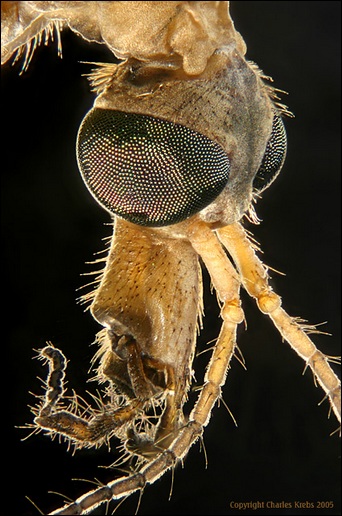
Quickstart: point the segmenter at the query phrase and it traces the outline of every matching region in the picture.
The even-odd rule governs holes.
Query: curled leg
[[[141,403],[137,401],[119,408],[106,407],[107,410],[94,412],[93,416],[87,419],[79,416],[70,410],[63,410],[58,404],[62,399],[64,388],[64,381],[66,365],[66,360],[63,354],[60,350],[50,345],[43,348],[40,352],[41,356],[48,359],[49,365],[49,371],[47,381],[47,388],[44,401],[42,405],[38,410],[38,414],[35,418],[34,422],[37,426],[46,430],[60,434],[71,440],[79,446],[100,444],[112,435],[120,431],[122,427],[136,417],[141,409]]]
[[[110,439],[114,435],[126,440],[125,445],[127,451],[133,454],[142,456],[149,459],[153,458],[170,445],[174,439],[180,426],[180,409],[177,405],[174,394],[175,390],[175,381],[172,368],[166,364],[157,361],[147,357],[142,357],[138,346],[132,338],[121,337],[125,345],[125,351],[128,356],[125,373],[123,377],[127,376],[129,387],[126,391],[130,393],[129,402],[121,406],[111,402],[103,405],[100,410],[87,409],[86,413],[81,417],[75,409],[64,409],[63,405],[64,381],[67,361],[62,352],[51,345],[47,346],[40,351],[40,356],[48,360],[49,368],[46,391],[44,401],[38,409],[34,422],[39,428],[62,435],[73,442],[77,447],[99,445]],[[165,384],[166,395],[163,404],[163,410],[158,424],[153,435],[137,432],[134,426],[135,420],[140,417],[144,419],[144,412],[147,406],[153,405],[153,397],[160,387],[157,383],[151,382],[145,372],[145,368],[148,374],[153,372],[153,380]],[[110,375],[111,380],[116,380],[116,375],[123,372],[118,365],[120,361],[119,357],[114,360],[115,355],[111,354],[111,361],[108,357],[102,369],[102,374]]]
[[[244,230],[240,224],[236,223],[229,226],[222,228],[217,231],[219,238],[232,257],[241,275],[243,284],[248,293],[256,299],[259,309],[269,316],[283,337],[312,370],[318,382],[329,398],[331,406],[337,418],[341,423],[341,383],[329,365],[328,359],[315,345],[298,322],[281,308],[281,298],[273,292],[268,282],[267,270],[257,256]]]
[[[64,381],[66,366],[67,364],[66,359],[62,352],[51,345],[48,345],[40,351],[40,357],[43,359],[47,359],[49,363],[49,371],[46,384],[47,386],[44,402],[39,411],[39,416],[46,416],[50,415],[52,411],[63,396],[64,390]]]

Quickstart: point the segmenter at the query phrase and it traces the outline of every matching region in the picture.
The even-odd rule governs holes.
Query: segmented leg
[[[189,227],[188,238],[195,249],[202,258],[208,270],[219,299],[222,303],[221,315],[223,319],[223,325],[208,366],[203,385],[196,404],[189,417],[188,421],[180,431],[170,447],[135,473],[129,476],[120,478],[85,494],[72,503],[51,513],[63,515],[84,514],[102,503],[129,495],[138,490],[143,490],[145,485],[153,483],[187,454],[191,446],[203,432],[204,427],[208,424],[212,410],[221,393],[221,387],[224,383],[231,359],[234,353],[236,342],[236,327],[244,318],[243,312],[240,306],[239,291],[240,284],[238,276],[234,268],[229,261],[214,233],[205,224],[197,223]]]
[[[49,416],[62,397],[64,392],[64,381],[66,365],[67,365],[64,355],[57,349],[50,345],[40,350],[40,358],[45,359],[49,362],[49,371],[46,383],[47,388],[46,390],[44,402],[39,411],[39,416],[43,417],[45,416]]]
[[[218,237],[226,248],[234,261],[241,275],[242,282],[249,295],[256,299],[259,309],[270,317],[282,336],[305,362],[310,367],[329,400],[337,419],[341,422],[341,382],[331,368],[328,362],[328,357],[319,351],[298,322],[281,308],[281,298],[273,291],[268,282],[268,275],[267,270],[257,256],[241,224],[236,223],[217,230]]]
[[[41,357],[49,359],[49,372],[47,380],[47,389],[43,405],[38,410],[38,414],[34,421],[37,426],[45,429],[51,432],[55,432],[70,439],[78,445],[99,444],[108,439],[136,416],[142,407],[142,403],[137,400],[128,405],[114,408],[108,406],[106,411],[100,411],[91,418],[87,419],[79,416],[68,410],[57,409],[58,404],[62,399],[64,388],[64,381],[66,365],[66,360],[62,352],[51,345],[44,347],[40,352]]]

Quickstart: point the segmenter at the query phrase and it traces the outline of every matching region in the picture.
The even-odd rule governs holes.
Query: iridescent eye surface
[[[102,206],[114,214],[120,216],[133,223],[148,226],[163,226],[177,223],[198,212],[212,202],[224,188],[229,178],[230,164],[228,156],[220,146],[205,136],[184,126],[149,116],[125,112],[93,108],[84,118],[79,131],[77,143],[77,152],[78,164],[85,183],[92,194]]]
[[[253,181],[253,188],[260,192],[267,188],[272,183],[279,173],[285,160],[287,147],[287,140],[285,128],[281,117],[275,114],[273,119],[272,132],[266,147],[265,153],[260,167]]]

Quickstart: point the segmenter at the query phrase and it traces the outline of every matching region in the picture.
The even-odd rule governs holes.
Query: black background
[[[14,514],[38,514],[25,495],[29,497],[45,512],[62,504],[62,498],[47,492],[53,490],[75,498],[93,486],[71,478],[111,480],[118,472],[97,468],[113,462],[117,456],[114,442],[110,454],[107,449],[79,451],[73,456],[67,447],[40,434],[21,441],[29,432],[15,427],[32,421],[29,407],[36,402],[29,391],[39,394],[42,390],[37,376],[44,378],[46,372],[39,361],[31,359],[47,340],[62,348],[69,359],[68,386],[82,394],[97,387],[92,383],[86,385],[88,367],[95,348],[90,346],[99,327],[76,301],[77,289],[89,280],[79,274],[93,270],[84,262],[93,260],[93,253],[104,248],[103,238],[110,235],[109,217],[88,194],[78,173],[75,157],[75,139],[80,122],[94,100],[83,75],[90,69],[79,61],[110,61],[112,56],[100,46],[87,44],[66,30],[63,39],[63,60],[57,58],[55,45],[38,50],[27,73],[19,77],[19,66],[5,66],[3,72],[3,144],[2,175],[3,239],[6,243],[2,270],[3,348],[2,372],[6,377],[2,393],[3,421],[9,433],[3,441],[3,453],[11,451],[6,469],[4,495],[10,495],[10,506]],[[258,203],[257,211],[263,222],[253,230],[263,249],[265,262],[286,273],[286,277],[273,274],[273,285],[283,297],[283,305],[291,315],[299,315],[312,323],[329,322],[322,328],[334,336],[313,336],[318,347],[327,354],[339,354],[340,273],[340,2],[281,2],[232,2],[232,16],[248,47],[247,56],[274,78],[276,86],[289,92],[286,102],[297,117],[286,122],[288,137],[288,156],[281,175]],[[216,407],[204,435],[208,468],[198,442],[175,472],[172,497],[168,500],[172,481],[170,472],[155,485],[146,488],[138,514],[238,514],[229,507],[231,502],[267,501],[280,502],[333,502],[334,509],[318,510],[316,514],[340,514],[339,462],[340,454],[338,434],[330,435],[337,427],[335,417],[328,418],[328,402],[318,405],[324,394],[314,385],[311,373],[302,374],[304,365],[245,294],[243,300],[249,330],[239,329],[239,345],[247,363],[247,373],[234,358],[222,396],[239,423],[236,429],[224,406]],[[205,327],[199,340],[199,351],[217,334],[220,322],[217,316],[216,302],[207,285]],[[138,501],[138,494],[118,507],[116,514],[133,514]],[[314,510],[256,510],[254,514],[314,514]],[[195,362],[196,376],[200,383],[209,353],[204,353]],[[95,513],[104,514],[105,506]]]

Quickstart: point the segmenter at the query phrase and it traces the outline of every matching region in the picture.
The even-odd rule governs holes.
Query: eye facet
[[[198,212],[212,202],[220,193],[228,182],[230,168],[229,158],[220,145],[212,141],[207,137],[184,126],[145,115],[95,108],[87,114],[82,123],[78,134],[77,151],[78,164],[85,183],[92,194],[102,206],[111,212],[133,223],[146,226],[163,226],[177,223]]]
[[[275,180],[281,169],[285,160],[287,147],[287,140],[285,128],[281,117],[275,114],[273,119],[272,132],[269,141],[268,141],[263,159],[258,171],[253,181],[253,188],[259,192],[264,190]]]

